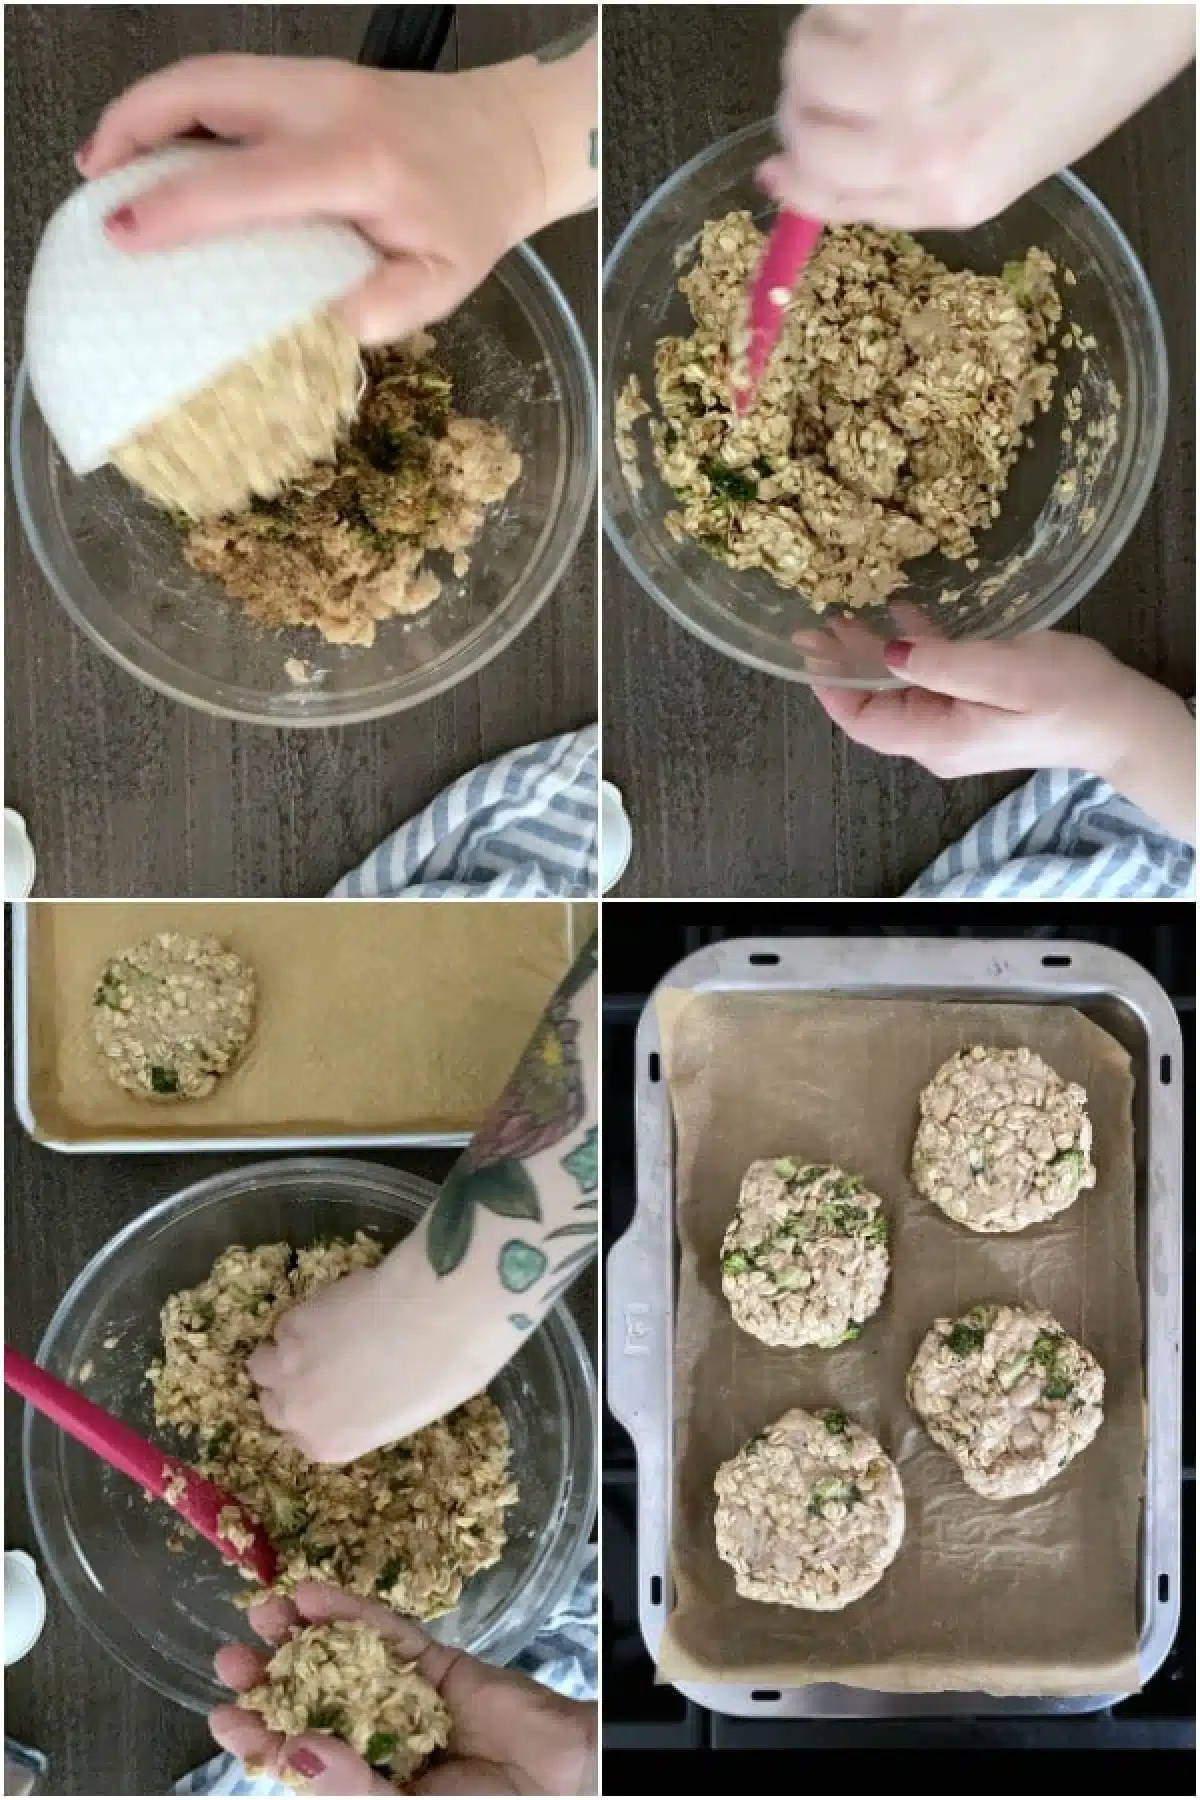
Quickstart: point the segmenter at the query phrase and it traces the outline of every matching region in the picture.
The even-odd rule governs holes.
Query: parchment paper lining
[[[661,1676],[793,1687],[826,1680],[891,1691],[960,1690],[1035,1696],[1136,1690],[1140,1505],[1144,1472],[1142,1322],[1136,1260],[1131,1061],[1122,1046],[1076,1010],[1063,1006],[834,999],[790,995],[692,994],[667,988],[656,999],[676,1134],[675,1196],[680,1259],[675,1325],[672,1562],[676,1596],[660,1648]],[[907,1535],[897,1560],[876,1590],[841,1613],[821,1615],[741,1599],[714,1546],[712,1477],[718,1464],[790,1406],[838,1404],[878,1436],[899,1467],[907,1502]],[[1096,1353],[1106,1373],[1105,1422],[1096,1441],[1039,1496],[996,1503],[973,1495],[906,1405],[903,1378],[931,1321],[984,1299],[1045,1307]],[[945,1058],[975,1042],[1032,1049],[1088,1090],[1099,1184],[1054,1221],[1012,1236],[968,1233],[914,1193],[907,1178],[919,1090]],[[858,1341],[832,1352],[772,1350],[736,1329],[720,1291],[719,1250],[743,1170],[754,1158],[786,1154],[839,1164],[862,1175],[889,1205],[893,1266],[885,1303]]]
[[[29,906],[30,1098],[40,1135],[57,1139],[280,1135],[472,1131],[500,1092],[559,978],[593,926],[593,908],[555,903],[318,902],[308,903],[42,902]],[[254,965],[259,979],[259,1025],[246,1058],[205,1101],[167,1106],[124,1093],[104,1074],[92,1036],[92,993],[107,957],[160,930],[219,936]]]

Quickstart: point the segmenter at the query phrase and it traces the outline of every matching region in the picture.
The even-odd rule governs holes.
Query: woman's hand
[[[107,222],[111,239],[130,251],[165,249],[241,229],[320,217],[351,222],[385,255],[384,264],[339,304],[344,323],[365,343],[392,342],[450,314],[507,251],[547,223],[594,201],[595,41],[561,59],[531,57],[485,69],[445,75],[382,72],[335,61],[231,55],[187,59],[141,81],[108,107],[77,158],[82,175],[95,179],[151,149],[201,130],[239,146],[210,166],[171,177],[119,209]]]
[[[817,686],[813,691],[830,718],[857,742],[882,753],[909,757],[944,779],[996,771],[1055,767],[1080,768],[1105,779],[1179,837],[1190,840],[1194,833],[1195,728],[1187,708],[1176,695],[1124,666],[1091,639],[1047,631],[1010,640],[960,643],[928,638],[888,646],[887,665],[912,685],[883,693]]]
[[[286,1435],[312,1462],[343,1463],[411,1434],[482,1390],[519,1345],[503,1311],[492,1311],[468,1294],[468,1311],[440,1294],[428,1266],[421,1233],[412,1233],[382,1263],[331,1282],[281,1316],[271,1341],[256,1349],[247,1365],[268,1423]]]
[[[783,152],[762,166],[761,180],[774,199],[830,223],[858,221],[907,230],[970,228],[998,214],[1025,192],[1099,143],[1183,68],[1195,53],[1195,13],[1182,5],[824,5],[809,7],[788,36],[778,120]]]
[[[248,1621],[264,1643],[276,1649],[303,1625],[335,1619],[363,1619],[394,1644],[399,1659],[416,1662],[420,1674],[436,1688],[453,1718],[449,1750],[404,1790],[411,1793],[468,1795],[513,1794],[578,1795],[597,1791],[596,1707],[568,1700],[522,1675],[496,1668],[433,1642],[419,1625],[382,1605],[319,1583],[302,1583],[290,1599],[273,1598],[250,1610]],[[259,1715],[232,1703],[218,1707],[208,1718],[216,1742],[248,1763],[275,1773],[288,1768],[303,1778],[307,1791],[320,1795],[393,1794],[397,1791],[344,1742],[325,1733],[307,1732],[289,1740],[267,1729]],[[261,1683],[270,1656],[253,1646],[238,1644],[225,1646],[215,1657],[218,1677],[237,1693]]]

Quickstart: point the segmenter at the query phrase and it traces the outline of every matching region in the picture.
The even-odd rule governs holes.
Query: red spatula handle
[[[777,217],[752,286],[748,321],[751,337],[747,358],[747,384],[738,393],[739,406],[742,411],[755,394],[782,329],[786,305],[824,229],[820,220],[783,210]]]
[[[170,1503],[195,1529],[220,1548],[222,1555],[240,1562],[267,1585],[274,1577],[277,1557],[261,1526],[234,1497],[146,1439],[141,1434],[19,1352],[6,1345],[4,1355],[4,1383],[104,1461],[122,1471],[154,1495]],[[235,1508],[243,1525],[254,1534],[254,1543],[244,1550],[235,1548],[218,1530],[218,1515],[229,1507]],[[174,1493],[180,1479],[186,1484],[181,1492]],[[166,1495],[168,1481],[174,1497]]]

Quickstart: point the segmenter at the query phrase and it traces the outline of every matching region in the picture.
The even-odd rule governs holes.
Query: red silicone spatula
[[[201,1535],[214,1544],[225,1558],[241,1565],[265,1585],[270,1585],[276,1573],[276,1554],[261,1524],[235,1497],[160,1448],[25,1356],[6,1345],[4,1355],[4,1383],[96,1455],[124,1473],[171,1506]],[[218,1529],[218,1515],[227,1508],[235,1508],[239,1524],[253,1536],[248,1548],[236,1548]],[[168,1484],[173,1488],[182,1480],[183,1486],[177,1494],[167,1492]]]
[[[735,388],[734,399],[737,416],[743,416],[752,403],[782,328],[787,304],[824,228],[819,220],[785,210],[778,215],[751,289],[748,324],[751,336],[746,355],[744,384]]]

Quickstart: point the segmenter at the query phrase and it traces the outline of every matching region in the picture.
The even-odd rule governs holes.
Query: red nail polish
[[[105,222],[107,228],[123,234],[133,231],[136,227],[136,221],[134,211],[131,205],[123,205],[112,212],[107,218]]]
[[[883,654],[886,665],[893,670],[902,670],[907,667],[914,646],[910,642],[902,640],[891,640],[885,646]]]
[[[314,1752],[304,1748],[300,1748],[291,1753],[288,1759],[288,1766],[306,1779],[313,1780],[323,1772],[325,1764]]]

